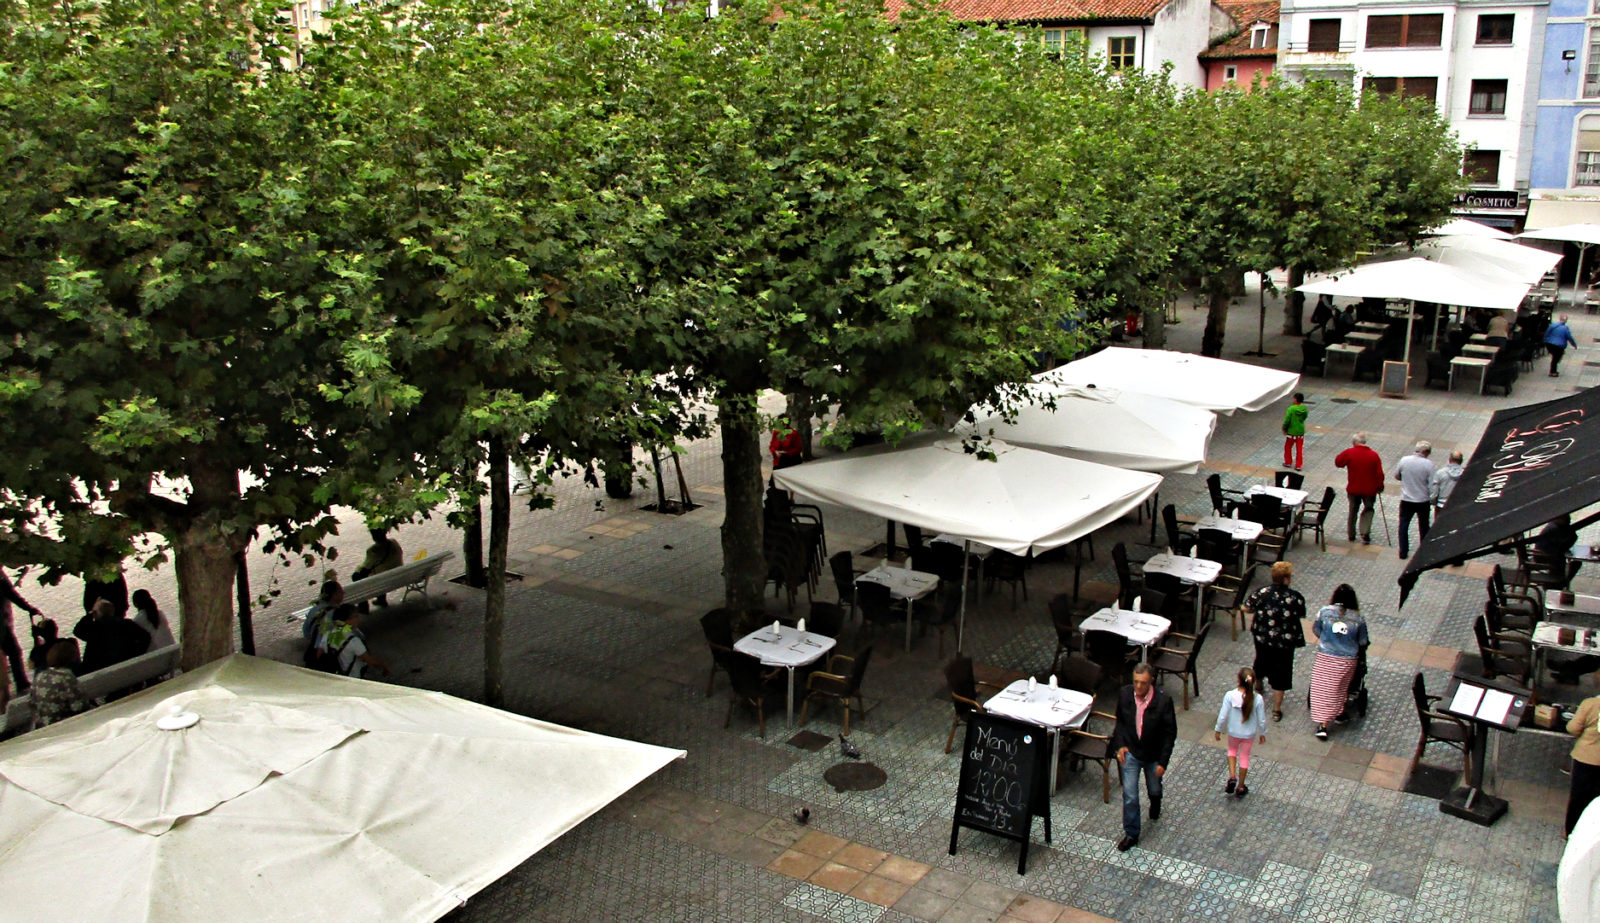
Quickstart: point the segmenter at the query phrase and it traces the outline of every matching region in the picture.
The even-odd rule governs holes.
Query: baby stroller
[[[1347,689],[1344,711],[1334,720],[1341,725],[1349,720],[1353,709],[1363,720],[1368,712],[1369,700],[1365,679],[1368,671],[1367,654],[1367,646],[1362,646],[1359,651],[1356,666]],[[1308,711],[1311,705],[1312,692],[1308,689],[1306,696]]]

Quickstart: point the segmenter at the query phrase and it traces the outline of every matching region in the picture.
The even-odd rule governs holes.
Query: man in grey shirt
[[[1435,508],[1442,509],[1449,498],[1464,470],[1464,454],[1458,450],[1450,453],[1447,466],[1440,468],[1433,474],[1430,482],[1429,499]]]
[[[1429,459],[1431,444],[1426,441],[1420,441],[1415,444],[1413,453],[1402,458],[1398,463],[1392,476],[1401,483],[1399,526],[1399,557],[1403,559],[1409,557],[1409,528],[1413,516],[1419,520],[1419,541],[1426,536],[1431,523],[1430,512],[1431,483],[1435,472],[1435,466]]]

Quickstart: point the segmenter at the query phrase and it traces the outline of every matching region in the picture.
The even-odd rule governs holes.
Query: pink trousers
[[[1239,738],[1229,735],[1228,740],[1227,753],[1229,757],[1233,757],[1237,759],[1240,768],[1248,770],[1250,762],[1250,753],[1254,743],[1254,738]]]

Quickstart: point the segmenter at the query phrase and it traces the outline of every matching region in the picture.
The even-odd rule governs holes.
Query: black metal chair
[[[903,524],[909,554],[914,558],[923,553],[925,548],[922,531],[920,527],[908,524]]]
[[[714,656],[729,675],[731,688],[729,706],[724,725],[725,730],[730,724],[734,706],[744,704],[753,707],[757,717],[760,736],[765,738],[765,724],[764,717],[767,695],[775,693],[782,695],[782,684],[778,677],[784,671],[780,668],[764,674],[758,661],[746,655],[731,651],[726,652],[714,651]]]
[[[1102,672],[1100,665],[1085,657],[1068,653],[1056,658],[1050,672],[1057,677],[1060,687],[1088,694],[1094,696],[1099,688]]]
[[[1029,561],[1024,557],[1000,550],[994,550],[985,562],[983,575],[985,584],[992,584],[1002,582],[1010,584],[1012,591],[1012,609],[1016,609],[1016,600],[1017,590],[1020,585],[1023,600],[1027,601],[1026,572]]]
[[[1301,375],[1314,373],[1320,376],[1325,375],[1326,348],[1325,344],[1314,342],[1308,338],[1302,340],[1302,365],[1300,371]]]
[[[1188,549],[1194,542],[1194,536],[1190,533],[1184,531],[1184,517],[1180,517],[1174,504],[1166,504],[1161,509],[1161,517],[1166,536],[1168,546],[1176,553],[1186,553]],[[1188,525],[1193,525],[1196,520],[1189,516]]]
[[[985,683],[979,684],[975,679],[971,657],[959,656],[945,665],[944,672],[951,694],[955,714],[944,753],[952,752],[956,730],[969,719],[973,713],[983,713],[984,709],[979,699],[979,687],[984,687],[998,692],[1002,688]]]
[[[1242,492],[1223,489],[1220,474],[1214,473],[1207,476],[1206,481],[1208,493],[1213,510],[1219,514],[1226,515],[1245,503]]]
[[[1253,565],[1238,577],[1224,575],[1209,588],[1204,606],[1207,614],[1208,623],[1220,612],[1228,613],[1230,620],[1230,640],[1237,640],[1238,629],[1244,625],[1243,604],[1248,597],[1259,568]]]
[[[1461,751],[1464,762],[1464,770],[1470,777],[1473,727],[1457,716],[1435,709],[1433,705],[1443,697],[1427,695],[1423,673],[1414,673],[1412,688],[1414,703],[1420,726],[1420,738],[1407,773],[1414,772],[1428,743],[1440,742]]]
[[[1103,802],[1108,804],[1112,773],[1110,767],[1117,759],[1110,745],[1110,736],[1116,720],[1114,715],[1105,712],[1092,710],[1084,725],[1071,731],[1064,743],[1062,754],[1074,771],[1085,761],[1098,763],[1102,771],[1102,792]],[[1096,719],[1109,724],[1103,726],[1103,732],[1095,729]]]
[[[1474,632],[1482,660],[1484,677],[1491,679],[1502,675],[1513,678],[1521,685],[1527,686],[1532,676],[1533,658],[1531,646],[1525,639],[1509,635],[1491,635],[1485,616],[1479,615],[1473,622]]]
[[[1450,362],[1441,352],[1431,351],[1426,354],[1426,365],[1427,369],[1424,387],[1434,387],[1436,381],[1442,383],[1438,386],[1448,390],[1450,379]]]
[[[1320,502],[1314,503],[1308,500],[1298,511],[1293,528],[1293,534],[1297,539],[1303,536],[1304,531],[1309,530],[1314,532],[1318,545],[1322,550],[1326,551],[1325,524],[1326,518],[1332,507],[1336,490],[1331,486],[1326,486]]]
[[[836,639],[842,629],[845,619],[845,610],[838,604],[818,601],[811,604],[807,620],[807,630]]]
[[[828,662],[827,670],[812,673],[807,680],[807,693],[803,703],[800,718],[801,727],[806,724],[809,706],[813,700],[837,702],[844,709],[843,734],[849,735],[852,704],[854,700],[858,712],[863,718],[866,710],[861,691],[862,680],[874,648],[869,645],[852,657],[840,654],[832,656]]]
[[[1230,530],[1203,528],[1196,532],[1196,557],[1222,564],[1224,572],[1236,574],[1239,570],[1240,550]]]
[[[936,631],[938,638],[938,657],[943,658],[946,630],[956,625],[960,614],[961,596],[958,584],[953,589],[939,594],[932,600],[918,600],[913,605],[913,617],[923,628],[924,632],[931,629]]]
[[[1517,363],[1503,348],[1493,358],[1484,372],[1483,390],[1486,394],[1491,389],[1501,389],[1506,396],[1510,396],[1519,373]]]
[[[1139,649],[1129,644],[1124,637],[1113,632],[1101,630],[1084,631],[1085,656],[1101,668],[1101,682],[1119,687],[1127,680],[1133,665],[1138,659]]]
[[[1513,616],[1513,623],[1519,617],[1527,622],[1526,626],[1531,632],[1532,624],[1544,619],[1545,611],[1542,592],[1534,587],[1512,587],[1507,584],[1502,566],[1496,563],[1492,568],[1490,577],[1486,579],[1489,600]]]
[[[853,555],[849,550],[834,553],[828,560],[837,591],[840,606],[848,605],[848,614],[853,616],[856,610],[856,589],[855,578],[861,575],[853,569]]]
[[[1183,683],[1183,710],[1189,710],[1189,686],[1192,681],[1195,696],[1199,697],[1197,666],[1198,656],[1212,626],[1208,621],[1193,636],[1173,632],[1168,634],[1163,645],[1152,650],[1149,662],[1158,680],[1166,674],[1178,675]]]
[[[1138,596],[1143,586],[1142,575],[1135,575],[1130,567],[1126,546],[1123,542],[1117,542],[1112,548],[1112,558],[1119,581],[1118,597],[1119,603],[1124,606],[1130,605],[1133,598]]]
[[[1274,485],[1280,488],[1287,487],[1293,490],[1301,490],[1304,482],[1304,475],[1299,472],[1279,470],[1274,472]]]
[[[893,628],[897,623],[902,623],[905,614],[899,610],[888,587],[876,583],[860,582],[855,585],[855,598],[857,608],[861,614],[864,626],[885,627]]]
[[[718,653],[733,653],[732,618],[731,612],[724,608],[717,608],[709,611],[700,618],[700,624],[712,656],[712,663],[708,676],[706,691],[706,697],[711,697],[716,672],[723,667],[718,658]]]
[[[763,548],[767,564],[767,582],[774,584],[775,595],[786,593],[789,612],[793,610],[798,588],[804,586],[808,601],[812,600],[813,572],[811,566],[811,552],[798,532],[789,531],[770,531],[763,536]]]
[[[1246,557],[1246,567],[1262,564],[1269,566],[1284,559],[1288,542],[1286,535],[1264,530],[1261,535],[1250,545]]]
[[[1083,638],[1078,626],[1078,621],[1073,612],[1070,594],[1059,594],[1050,601],[1049,610],[1057,638],[1057,645],[1052,659],[1057,659],[1065,652],[1076,650],[1083,651]]]

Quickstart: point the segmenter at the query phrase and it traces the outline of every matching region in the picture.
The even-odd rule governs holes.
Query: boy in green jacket
[[[1286,410],[1282,426],[1282,430],[1285,436],[1284,451],[1284,468],[1292,467],[1296,470],[1301,470],[1303,466],[1303,446],[1306,429],[1306,421],[1309,411],[1304,402],[1304,394],[1298,392],[1293,395],[1293,402]]]

